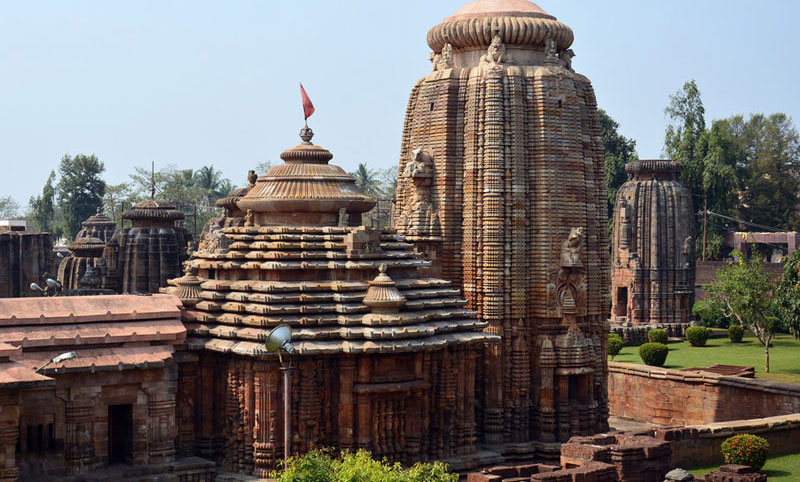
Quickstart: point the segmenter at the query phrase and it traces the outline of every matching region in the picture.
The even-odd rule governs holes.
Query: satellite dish
[[[267,351],[275,353],[276,352],[280,354],[281,350],[291,355],[295,352],[295,348],[291,342],[292,335],[290,325],[282,324],[271,330],[265,342]]]

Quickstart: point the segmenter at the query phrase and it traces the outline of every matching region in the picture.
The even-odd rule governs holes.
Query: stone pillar
[[[66,407],[66,426],[65,455],[68,474],[85,473],[94,468],[95,460],[95,455],[93,439],[94,428],[93,417],[93,406],[83,401],[77,401],[69,400]]]
[[[179,456],[189,456],[194,452],[195,436],[195,387],[198,381],[196,364],[197,360],[195,359],[189,362],[178,364],[179,373],[177,401],[177,408],[178,438],[176,450]]]
[[[175,450],[174,442],[176,437],[175,410],[176,406],[175,399],[175,393],[162,387],[157,387],[148,391],[148,449],[149,463],[159,463],[174,460]]]
[[[347,356],[342,358],[339,364],[339,401],[338,424],[338,433],[339,443],[343,450],[351,450],[354,446],[354,433],[355,419],[354,406],[355,402],[353,390],[356,376],[356,362],[354,357]]]

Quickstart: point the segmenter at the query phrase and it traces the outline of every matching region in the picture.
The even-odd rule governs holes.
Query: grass
[[[767,380],[800,385],[800,342],[791,335],[781,334],[776,336],[770,349],[770,373],[766,373],[764,368],[765,356],[763,346],[750,332],[746,332],[742,343],[734,344],[727,338],[727,330],[714,329],[714,337],[709,339],[705,347],[691,347],[687,341],[669,343],[670,350],[664,368],[677,369],[700,367],[721,364],[755,367],[757,378]],[[638,352],[639,347],[627,346],[613,360],[617,362],[643,364]]]
[[[800,454],[789,454],[785,455],[770,456],[761,472],[767,473],[769,482],[778,481],[796,481],[800,475]],[[694,476],[701,476],[718,469],[719,465],[710,467],[705,467],[689,470]]]

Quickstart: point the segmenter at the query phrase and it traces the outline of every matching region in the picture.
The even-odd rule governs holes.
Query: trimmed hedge
[[[736,464],[749,466],[758,471],[763,467],[766,461],[770,447],[768,441],[761,437],[749,434],[742,434],[730,437],[723,442],[721,449],[726,464]]]
[[[745,331],[743,327],[739,325],[730,325],[728,329],[728,335],[730,340],[734,343],[739,343],[743,340],[744,331]]]
[[[669,350],[667,345],[659,343],[645,343],[639,347],[639,354],[645,365],[662,367],[666,360]]]
[[[666,330],[662,329],[653,329],[648,332],[648,340],[652,343],[668,344],[668,334]]]
[[[698,326],[693,326],[688,328],[685,333],[686,339],[692,347],[700,347],[705,346],[711,332],[709,328]]]
[[[613,358],[620,353],[621,350],[624,346],[624,341],[621,336],[616,333],[609,333],[608,338],[608,354]]]

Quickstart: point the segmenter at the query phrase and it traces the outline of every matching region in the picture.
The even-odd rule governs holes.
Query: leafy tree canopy
[[[792,253],[785,262],[782,275],[776,286],[776,303],[778,310],[784,329],[795,335],[795,337],[800,338],[800,250]]]
[[[60,178],[56,188],[57,198],[64,215],[64,233],[69,239],[73,239],[81,227],[81,223],[96,212],[97,208],[102,206],[106,185],[101,176],[105,169],[103,163],[94,155],[77,154],[76,156],[65,155],[60,162],[59,169]]]

